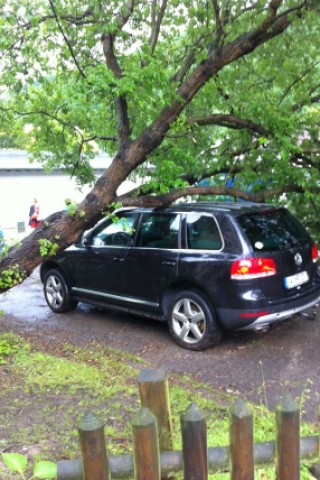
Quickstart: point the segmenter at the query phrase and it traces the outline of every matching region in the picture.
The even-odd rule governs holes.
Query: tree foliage
[[[312,225],[312,212],[319,210],[319,130],[320,70],[319,3],[313,0],[181,0],[88,0],[35,0],[31,3],[25,0],[0,1],[2,5],[0,52],[1,77],[0,90],[1,140],[8,133],[48,169],[60,167],[83,183],[95,182],[89,161],[99,149],[108,152],[113,160],[100,179],[93,184],[92,192],[77,206],[81,215],[58,212],[47,219],[44,225],[11,251],[0,261],[0,270],[17,264],[28,276],[41,260],[38,241],[59,239],[58,250],[66,248],[86,229],[92,226],[116,201],[126,205],[165,205],[184,196],[218,195],[238,197],[254,201],[285,201],[293,207],[304,204],[304,219]],[[122,198],[117,196],[117,188],[126,178],[139,178],[143,185]]]

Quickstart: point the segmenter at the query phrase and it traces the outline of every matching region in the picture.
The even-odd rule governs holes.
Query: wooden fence
[[[79,422],[78,429],[82,458],[58,462],[58,480],[102,480],[119,479],[156,480],[174,478],[182,478],[186,480],[207,480],[208,474],[220,471],[228,471],[230,480],[253,480],[256,467],[273,463],[277,480],[300,480],[300,459],[310,460],[319,459],[319,435],[300,438],[300,409],[291,397],[286,397],[276,406],[275,419],[275,441],[254,443],[253,436],[253,413],[245,402],[239,398],[230,409],[230,439],[228,447],[207,447],[206,416],[194,403],[181,417],[182,451],[173,451],[171,417],[167,373],[162,370],[143,370],[138,378],[141,406],[140,412],[132,419],[132,453],[119,456],[108,456],[106,448],[103,423],[88,411]]]

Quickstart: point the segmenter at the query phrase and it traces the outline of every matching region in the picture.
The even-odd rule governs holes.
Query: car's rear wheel
[[[169,308],[168,322],[170,332],[176,342],[181,346],[187,349],[199,351],[204,350],[219,343],[222,337],[222,330],[217,321],[214,311],[205,295],[195,290],[190,289],[176,293],[172,296]]]
[[[65,280],[63,275],[58,269],[53,269],[48,271],[45,275],[44,280],[44,292],[47,304],[55,313],[64,313],[75,309],[77,302],[72,299],[71,292]]]

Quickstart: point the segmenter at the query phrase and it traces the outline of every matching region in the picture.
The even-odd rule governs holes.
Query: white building
[[[26,151],[3,149],[0,153],[0,226],[4,232],[6,238],[14,238],[29,234],[28,219],[29,208],[36,197],[41,207],[40,216],[44,218],[57,211],[65,209],[65,199],[69,198],[78,204],[91,189],[91,187],[83,187],[79,189],[74,179],[58,170],[46,175],[42,165],[36,162],[30,163]],[[110,158],[106,155],[99,155],[91,162],[94,172],[97,178],[103,173],[110,163]],[[121,186],[120,193],[124,193],[134,186],[130,181]]]

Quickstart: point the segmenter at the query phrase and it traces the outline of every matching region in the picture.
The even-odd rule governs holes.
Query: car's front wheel
[[[77,306],[77,302],[72,299],[70,290],[65,280],[63,275],[58,269],[53,269],[48,271],[45,275],[44,280],[44,292],[47,304],[55,313],[64,313],[72,310]]]
[[[222,330],[216,319],[214,312],[205,295],[192,289],[179,292],[173,295],[169,308],[169,314],[168,319],[169,329],[175,341],[181,346],[187,349],[199,351],[204,350],[219,343],[222,337]]]

